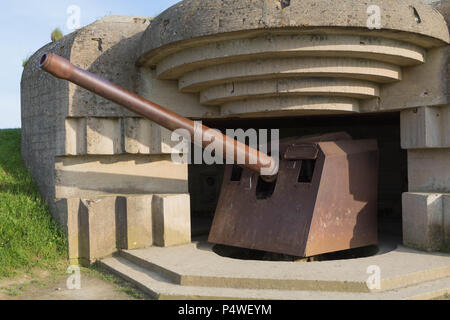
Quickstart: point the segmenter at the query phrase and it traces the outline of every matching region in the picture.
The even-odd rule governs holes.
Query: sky
[[[118,14],[138,16],[153,17],[178,2],[178,0],[69,0],[17,0],[13,1],[2,1],[2,9],[0,13],[0,60],[2,64],[0,68],[0,129],[21,127],[20,104],[20,82],[23,69],[22,64],[24,59],[32,54],[50,41],[50,34],[56,28],[60,28],[65,35],[73,32],[67,27],[67,22],[71,15],[67,13],[68,8],[73,5],[80,7],[80,21],[81,27],[89,24],[100,18],[110,14]]]

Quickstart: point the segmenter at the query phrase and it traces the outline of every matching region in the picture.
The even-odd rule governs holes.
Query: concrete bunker
[[[106,77],[116,83],[191,119],[200,119],[211,126],[220,128],[279,127],[284,137],[345,130],[355,137],[378,138],[381,149],[379,216],[382,231],[402,237],[405,245],[424,250],[440,250],[448,244],[449,158],[448,103],[448,28],[442,14],[418,1],[391,2],[378,0],[374,2],[383,8],[381,29],[370,30],[367,26],[367,6],[359,1],[343,1],[337,4],[326,1],[250,1],[237,10],[238,1],[182,1],[151,21],[141,18],[112,16],[98,21],[38,51],[25,69],[22,84],[23,155],[54,215],[68,233],[71,259],[89,263],[110,255],[118,250],[161,246],[165,247],[189,243],[192,235],[204,233],[208,228],[207,220],[217,198],[221,172],[221,167],[189,167],[172,163],[173,144],[169,131],[88,92],[42,74],[36,67],[43,52],[51,51],[69,59],[75,64]],[[351,16],[336,14],[336,10],[352,12]],[[98,45],[98,38],[102,39],[102,51]]]

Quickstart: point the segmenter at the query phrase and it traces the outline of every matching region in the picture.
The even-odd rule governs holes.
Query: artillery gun
[[[51,53],[45,53],[40,60],[40,68],[61,79],[67,80],[154,122],[172,131],[183,129],[193,138],[200,133],[202,139],[191,139],[204,147],[214,144],[221,144],[217,150],[223,150],[223,157],[227,163],[221,193],[209,237],[212,243],[302,257],[306,257],[378,244],[377,228],[378,145],[376,140],[353,140],[347,133],[337,133],[311,137],[280,140],[279,155],[269,155],[209,128],[177,114],[80,68],[61,57]],[[245,163],[237,165],[237,159],[245,159]]]

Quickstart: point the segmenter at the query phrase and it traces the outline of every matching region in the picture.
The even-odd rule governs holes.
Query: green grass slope
[[[24,167],[20,152],[21,133],[19,129],[15,130],[0,130],[0,278],[12,276],[21,272],[29,272],[34,268],[57,269],[59,264],[67,259],[66,244],[66,238],[52,219],[46,205],[41,199],[36,186],[28,172]]]

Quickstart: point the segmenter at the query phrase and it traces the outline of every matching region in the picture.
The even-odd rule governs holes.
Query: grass
[[[67,240],[64,234],[53,220],[46,204],[41,198],[37,187],[23,163],[21,155],[21,132],[19,128],[9,130],[0,130],[0,280],[26,274],[31,281],[12,283],[6,286],[0,286],[0,291],[12,297],[17,297],[30,288],[45,287],[63,277],[67,275],[65,270],[68,266]],[[82,272],[114,284],[122,292],[135,299],[146,299],[146,296],[142,294],[132,286],[124,281],[104,271],[95,266],[88,268],[81,268]],[[40,278],[35,272],[40,270],[50,271],[49,275]]]
[[[95,276],[107,282],[113,283],[117,287],[119,291],[126,294],[130,297],[137,300],[149,300],[150,298],[145,294],[140,291],[134,286],[129,283],[102,269],[96,264],[95,264],[89,268],[81,268],[81,272]]]
[[[28,55],[24,60],[23,58],[22,65],[24,69],[27,65],[30,59],[30,58]]]
[[[67,260],[66,238],[52,219],[46,204],[42,201],[37,188],[28,171],[24,167],[20,152],[21,134],[19,129],[0,130],[0,278],[10,277],[22,272],[29,273],[35,268],[40,268],[50,270],[60,270]]]

